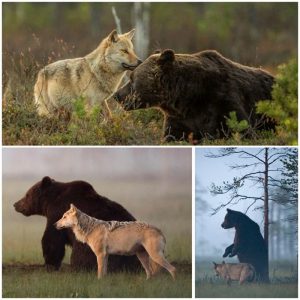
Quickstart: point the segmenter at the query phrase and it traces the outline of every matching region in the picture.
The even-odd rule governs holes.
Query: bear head
[[[26,193],[24,197],[15,203],[14,204],[15,210],[20,213],[21,213],[26,216],[37,215],[46,215],[43,211],[45,200],[49,200],[46,194],[51,186],[54,180],[47,176],[40,181],[31,187]]]
[[[114,99],[122,105],[125,110],[132,110],[153,107],[164,108],[170,98],[170,93],[172,93],[169,79],[171,79],[174,66],[176,59],[174,51],[168,48],[161,53],[157,53],[150,56],[131,73],[129,82],[122,87],[113,95]]]
[[[235,227],[236,225],[240,223],[241,219],[241,218],[245,215],[240,212],[229,209],[227,209],[227,213],[222,224],[221,225],[222,228],[227,229]]]

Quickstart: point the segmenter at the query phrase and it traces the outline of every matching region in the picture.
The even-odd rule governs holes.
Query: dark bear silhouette
[[[42,180],[31,187],[23,198],[14,204],[16,211],[21,213],[26,216],[37,215],[45,216],[47,219],[46,229],[42,238],[42,247],[45,263],[48,269],[59,269],[65,253],[65,246],[68,245],[72,247],[71,260],[71,266],[77,269],[87,269],[96,268],[97,264],[95,255],[87,245],[76,241],[74,234],[70,229],[57,230],[54,225],[70,207],[71,203],[87,214],[93,217],[104,220],[134,221],[135,219],[126,209],[119,204],[99,195],[88,182],[80,181],[75,181],[66,183],[58,182],[48,177],[44,177]],[[140,264],[135,256],[109,256],[108,271],[131,270],[136,270],[140,268]]]
[[[267,282],[269,281],[268,268],[268,257],[266,244],[260,232],[260,229],[258,224],[252,220],[246,215],[238,211],[227,209],[227,213],[225,217],[224,221],[221,226],[225,229],[233,228],[233,226],[236,230],[234,241],[234,243],[226,248],[223,257],[232,257],[236,255],[241,263],[248,263],[254,266],[256,273],[256,278],[261,281]]]
[[[260,100],[271,99],[271,93],[274,80],[273,76],[264,70],[245,66],[232,61],[224,57],[216,51],[209,50],[190,55],[186,54],[175,54],[173,50],[165,50],[160,54],[153,54],[148,58],[131,73],[131,80],[114,94],[114,98],[122,105],[125,110],[131,110],[150,107],[159,108],[165,115],[164,134],[166,141],[188,139],[198,140],[204,137],[212,138],[223,137],[228,130],[225,117],[228,117],[230,112],[235,111],[238,120],[246,120],[255,128],[275,128],[272,121],[255,114],[255,105]]]

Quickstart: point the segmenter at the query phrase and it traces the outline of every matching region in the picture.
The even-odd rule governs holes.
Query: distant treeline
[[[279,64],[285,62],[292,56],[297,56],[297,19],[297,3],[150,3],[147,7],[150,25],[149,32],[149,53],[157,49],[172,48],[176,51],[189,53],[211,48],[217,50],[230,58],[245,64],[260,66],[261,65],[272,69]],[[122,30],[126,31],[134,26],[134,3],[11,3],[5,2],[3,6],[3,50],[10,52],[27,51],[29,47],[37,58],[58,50],[56,43],[60,43],[60,47],[68,47],[69,56],[82,55],[92,50],[103,37],[116,27],[112,11],[113,5],[121,22]],[[65,52],[63,56],[67,56]]]

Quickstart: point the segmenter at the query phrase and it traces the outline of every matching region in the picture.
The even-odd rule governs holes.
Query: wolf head
[[[78,224],[77,213],[77,208],[72,204],[71,203],[70,208],[67,212],[65,212],[61,219],[57,221],[54,225],[57,229],[69,228],[74,226]]]
[[[134,70],[142,61],[138,58],[134,51],[134,48],[132,43],[132,39],[134,35],[135,29],[132,30],[124,34],[118,35],[117,31],[113,30],[104,41],[104,51],[105,58],[111,68],[116,71]]]
[[[222,264],[218,264],[214,262],[213,261],[214,267],[214,269],[216,273],[216,276],[222,276],[222,269],[225,264],[225,261],[223,261]]]

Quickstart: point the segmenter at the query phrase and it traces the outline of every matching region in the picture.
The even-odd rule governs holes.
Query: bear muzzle
[[[23,205],[23,199],[22,199],[18,201],[13,204],[14,207],[17,212],[21,213],[26,216],[30,216],[31,214],[27,212],[27,211]]]

